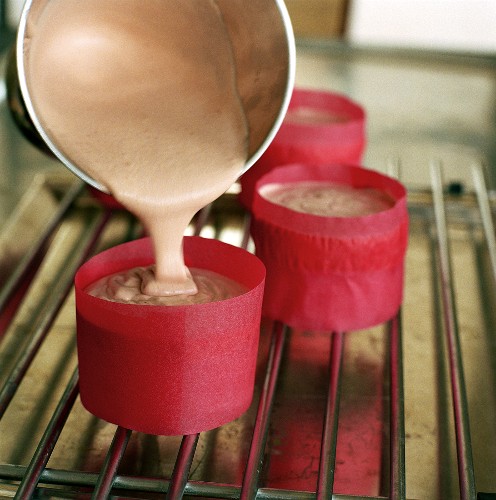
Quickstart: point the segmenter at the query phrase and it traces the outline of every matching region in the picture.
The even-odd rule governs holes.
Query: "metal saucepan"
[[[239,92],[247,118],[250,135],[248,160],[242,173],[256,162],[271,142],[280,126],[287,109],[294,83],[295,55],[294,37],[288,13],[282,0],[216,0],[224,20],[232,43]],[[25,50],[35,27],[38,17],[50,0],[27,0],[21,15],[15,52],[8,69],[8,88],[10,109],[18,126],[28,139],[43,150],[51,152],[66,166],[89,184],[104,192],[106,188],[93,179],[83,171],[57,147],[49,133],[42,125],[33,107],[26,77],[29,69]],[[263,108],[266,120],[261,121],[259,112]]]

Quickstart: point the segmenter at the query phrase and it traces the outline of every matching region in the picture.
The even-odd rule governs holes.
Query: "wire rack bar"
[[[333,332],[331,336],[331,345],[329,371],[329,384],[321,451],[318,481],[316,496],[317,500],[324,500],[332,498],[333,490],[337,441],[339,417],[339,410],[341,387],[341,382],[343,351],[343,332]]]
[[[23,378],[57,316],[72,287],[75,271],[87,258],[94,250],[100,236],[110,217],[110,213],[108,211],[104,216],[97,219],[95,224],[90,226],[85,235],[86,244],[83,244],[84,250],[75,264],[75,268],[65,268],[63,274],[56,284],[56,288],[48,295],[47,302],[40,310],[37,318],[34,318],[33,334],[28,345],[22,352],[20,356],[0,391],[0,418],[2,417],[13,398]]]
[[[253,436],[243,482],[240,498],[243,500],[258,498],[257,494],[259,479],[262,469],[264,452],[269,428],[270,418],[281,362],[288,327],[279,322],[274,322],[264,385],[261,393],[259,403]]]
[[[203,227],[205,226],[212,210],[212,202],[204,207],[199,211],[197,219],[195,222],[194,233],[193,231],[194,236],[199,236]]]
[[[401,313],[401,309],[396,316],[389,323],[390,349],[389,364],[390,362],[390,498],[393,500],[403,500],[406,496],[405,442],[404,394],[403,365],[402,332]]]
[[[186,435],[183,437],[174,469],[167,493],[166,500],[180,500],[183,496],[185,491],[190,470],[198,442],[199,438],[199,434],[195,434],[191,435]]]
[[[44,434],[38,445],[19,487],[15,495],[15,499],[23,499],[32,498],[41,475],[50,457],[79,392],[78,387],[78,372],[76,368],[52,416]]]
[[[40,478],[40,484],[63,486],[75,488],[94,488],[98,480],[99,475],[95,473],[45,468]],[[188,481],[185,488],[185,494],[197,497],[203,497],[225,499],[239,499],[241,490],[239,486],[228,485],[219,483],[210,483]],[[127,491],[147,493],[166,493],[169,486],[169,481],[161,479],[124,476],[116,475],[113,488]],[[268,488],[258,488],[256,500],[315,500],[315,492],[310,492]],[[19,481],[24,477],[27,467],[18,465],[0,464],[0,477],[6,480]],[[332,500],[387,500],[387,497],[380,496],[365,497],[361,496],[333,494]]]
[[[242,232],[243,236],[240,247],[246,250],[248,246],[250,239],[250,237],[251,213],[250,215],[247,211],[243,219],[243,227]]]
[[[438,245],[438,254],[440,269],[441,288],[445,333],[447,338],[455,427],[458,458],[458,467],[460,494],[461,500],[471,500],[476,498],[476,490],[469,421],[468,406],[457,318],[455,298],[448,236],[446,210],[444,200],[442,174],[440,162],[431,162],[431,176]]]
[[[496,243],[495,230],[490,205],[487,187],[482,167],[479,165],[474,165],[472,168],[472,175],[473,179],[480,212],[486,240],[493,273],[493,278],[496,282]]]
[[[84,186],[83,181],[77,181],[68,190],[60,202],[56,211],[45,229],[37,241],[33,243],[16,268],[13,273],[0,291],[0,314],[2,313],[10,299],[25,279],[30,269],[44,246],[48,241],[61,221],[64,217],[72,204],[81,192]]]
[[[131,435],[131,431],[119,426],[116,431],[97,482],[92,497],[93,500],[103,500],[108,498],[114,482],[118,467],[121,461],[127,446],[129,439]]]

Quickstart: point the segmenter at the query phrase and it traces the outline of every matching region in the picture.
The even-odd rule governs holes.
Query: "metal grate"
[[[413,451],[416,437],[408,398],[412,363],[405,349],[403,310],[387,324],[365,332],[317,334],[292,331],[283,324],[264,322],[254,405],[240,421],[211,432],[179,438],[156,438],[154,453],[144,450],[154,464],[149,470],[163,470],[163,474],[136,472],[136,442],[143,443],[147,438],[102,422],[74,424],[84,413],[78,400],[78,376],[74,358],[74,325],[68,324],[68,350],[62,362],[44,372],[36,373],[36,360],[58,322],[70,322],[72,278],[79,265],[98,249],[135,236],[140,229],[129,215],[99,207],[79,182],[48,179],[36,183],[35,192],[49,193],[49,212],[33,243],[15,260],[1,289],[0,388],[0,458],[0,498],[150,498],[299,499],[404,498],[417,496],[428,475],[408,471],[416,469]],[[486,189],[482,167],[473,167],[473,189],[444,185],[440,163],[430,165],[432,184],[429,190],[410,192],[411,238],[430,248],[422,277],[433,275],[431,305],[435,330],[441,332],[440,350],[434,370],[438,375],[437,400],[450,399],[453,418],[439,418],[433,474],[437,476],[430,498],[476,499],[476,473],[494,464],[494,452],[482,456],[472,443],[471,434],[478,417],[470,407],[470,396],[479,389],[466,384],[457,298],[460,293],[455,284],[452,250],[453,238],[476,244],[483,303],[493,297],[496,278],[496,245],[493,223],[493,199]],[[233,193],[229,193],[199,214],[190,229],[192,233],[231,240],[250,249],[248,216],[242,212]],[[57,395],[42,428],[34,432],[23,415],[33,413],[54,395],[43,392],[22,397],[23,385],[50,386]],[[49,291],[31,306],[33,289],[49,267]],[[364,374],[360,359],[376,344],[378,365]],[[87,439],[75,447],[72,443],[91,428],[93,433],[98,426],[107,428],[102,439]],[[69,245],[56,260],[61,264],[51,265],[53,247]],[[360,452],[367,452],[368,469],[359,466]],[[439,451],[447,443],[456,445],[456,454]],[[489,366],[488,386],[494,384],[494,366]],[[90,446],[92,459],[85,461],[75,455],[86,455]],[[407,291],[404,312],[413,307]],[[62,388],[58,391],[46,377],[53,377]],[[369,445],[351,447],[357,437]],[[29,310],[28,320],[18,320],[25,308]],[[486,311],[485,328],[489,328],[491,313]],[[362,386],[369,379],[373,381],[372,389]],[[17,434],[13,445],[6,434]],[[496,347],[489,342],[492,360]],[[485,479],[482,485],[496,488]],[[19,448],[30,450],[26,457]],[[414,308],[424,299],[419,296]]]

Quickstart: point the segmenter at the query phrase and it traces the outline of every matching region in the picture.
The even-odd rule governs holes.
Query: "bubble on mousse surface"
[[[390,209],[394,204],[394,200],[386,193],[375,188],[355,188],[348,185],[319,181],[301,181],[286,183],[273,183],[263,186],[260,191],[261,195],[271,202],[299,212],[320,216],[335,217],[356,217],[369,215]]]

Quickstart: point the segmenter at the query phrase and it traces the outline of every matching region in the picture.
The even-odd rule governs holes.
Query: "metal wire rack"
[[[411,239],[429,250],[409,267],[423,263],[422,279],[431,274],[430,309],[439,351],[434,367],[439,384],[429,391],[438,394],[433,412],[438,411],[437,427],[432,463],[419,433],[408,396],[415,398],[416,381],[409,378],[413,368],[424,370],[406,351],[415,338],[423,298],[414,290],[415,302],[407,288],[404,308],[387,324],[368,332],[339,332],[320,334],[292,331],[283,324],[264,322],[255,397],[251,410],[239,421],[215,431],[178,438],[160,438],[159,452],[145,451],[155,463],[151,473],[136,472],[136,444],[147,439],[128,430],[94,421],[79,428],[71,420],[83,420],[78,395],[78,375],[74,355],[74,329],[70,314],[73,276],[80,264],[101,247],[135,236],[137,225],[128,214],[98,206],[79,181],[38,180],[10,227],[4,226],[4,233],[16,234],[26,213],[32,212],[33,199],[44,192],[51,202],[34,240],[6,267],[0,295],[0,444],[0,498],[155,498],[292,499],[413,498],[425,491],[418,483],[429,483],[427,497],[477,499],[476,478],[480,472],[483,489],[496,488],[490,469],[495,463],[494,452],[479,445],[488,442],[487,428],[478,421],[479,413],[472,408],[470,395],[484,390],[467,383],[460,322],[465,320],[457,308],[459,295],[451,246],[461,240],[476,250],[484,333],[490,360],[485,366],[489,398],[481,403],[490,413],[494,407],[495,345],[488,332],[493,321],[487,301],[493,299],[496,280],[496,242],[493,221],[493,198],[486,188],[483,167],[473,166],[473,187],[444,186],[441,163],[433,162],[431,167],[431,189],[410,192]],[[241,247],[250,248],[248,217],[237,204],[235,194],[229,193],[197,215],[190,232],[220,238],[234,238]],[[36,362],[57,325],[62,320],[69,337],[58,364],[36,372]],[[359,358],[377,342],[377,366],[362,370]],[[41,279],[49,289],[37,300],[32,299],[31,289]],[[56,265],[51,265],[53,247],[70,244]],[[73,445],[86,432],[95,433],[98,426],[106,428],[103,439],[86,438]],[[353,383],[365,386],[368,379],[380,388],[360,387],[361,400],[355,399]],[[365,442],[363,432],[374,435],[365,447],[350,447],[356,437]],[[32,417],[49,399],[53,399],[48,416]],[[40,393],[21,395],[25,386],[49,387]],[[360,466],[360,450],[373,457],[366,469]],[[417,472],[416,456],[423,453],[427,471]],[[446,417],[442,400],[450,400],[452,416]],[[32,431],[32,421],[43,422],[43,428]],[[363,400],[373,403],[372,419]],[[482,361],[469,359],[470,371]],[[28,320],[21,319],[23,307],[29,310]],[[368,486],[363,488],[361,479],[369,477]],[[363,343],[357,352],[348,346]],[[82,461],[75,454],[94,457]],[[475,446],[471,433],[478,428]],[[48,266],[50,279],[43,277]]]

